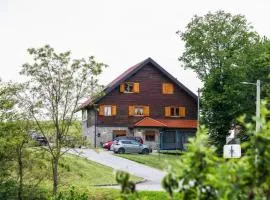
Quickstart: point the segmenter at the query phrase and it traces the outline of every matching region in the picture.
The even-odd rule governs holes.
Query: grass
[[[179,153],[175,153],[171,154],[169,152],[166,152],[162,153],[152,153],[148,155],[138,154],[115,154],[118,156],[146,165],[152,167],[163,170],[167,169],[170,164],[172,167],[173,168],[177,168],[177,158],[178,160],[180,156]]]
[[[171,199],[168,194],[168,193],[161,191],[140,191],[133,194],[126,195],[125,198],[120,198],[123,197],[120,192],[120,190],[107,188],[91,188],[93,189],[87,191],[76,188],[76,192],[82,194],[82,193],[86,193],[89,200],[113,200],[117,199],[119,200],[123,199],[136,200],[140,199],[155,200],[167,200]],[[177,193],[176,196],[174,197],[177,197]],[[180,198],[175,198],[178,199]]]
[[[106,200],[121,199],[121,194],[119,189],[95,187],[94,185],[112,184],[116,183],[113,169],[77,156],[67,154],[61,160],[59,164],[59,192],[63,192],[64,194],[68,194],[71,187],[74,186],[74,191],[79,194],[85,193],[89,199],[96,200]],[[50,158],[47,153],[45,153],[38,148],[32,148],[29,154],[37,159],[32,161],[31,168],[25,170],[24,199],[34,200],[35,199],[46,200],[51,198],[52,184],[51,167]],[[167,193],[155,191],[141,191],[128,197],[128,199],[137,199],[160,200],[170,199]],[[140,177],[131,176],[131,180],[136,182],[142,180]],[[37,178],[43,178],[36,187],[32,187]],[[150,155],[144,159],[146,159],[154,156],[155,155]],[[41,165],[36,162],[43,161]],[[12,197],[16,197],[16,192],[15,192]],[[170,157],[173,155],[166,155],[166,157]]]
[[[94,186],[107,185],[111,185],[116,184],[115,176],[114,174],[114,170],[110,167],[105,166],[100,164],[75,155],[66,154],[62,158],[59,163],[59,190],[65,190],[73,186],[78,187],[84,190],[93,189]],[[52,172],[51,168],[50,159],[47,152],[46,152],[42,159],[43,159],[43,167],[39,167],[39,164],[34,163],[32,168],[26,172],[27,177],[32,177],[36,175],[43,178],[39,184],[39,186],[45,189],[52,190]],[[138,177],[134,176],[130,176],[131,180],[135,182],[143,180],[143,178]],[[39,152],[37,148],[36,151],[32,151],[34,155],[38,156]]]

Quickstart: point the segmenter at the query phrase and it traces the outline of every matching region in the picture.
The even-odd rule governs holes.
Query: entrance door
[[[161,143],[162,149],[176,149],[176,143],[177,145],[176,138],[176,131],[170,130],[166,130],[168,131],[163,132],[162,137],[162,145]]]

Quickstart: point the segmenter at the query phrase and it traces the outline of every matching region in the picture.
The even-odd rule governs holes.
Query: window
[[[139,83],[127,82],[126,83],[122,83],[120,86],[120,92],[123,93],[139,93]]]
[[[173,94],[174,92],[174,88],[172,83],[163,83],[162,86],[162,94]]]
[[[179,117],[179,107],[170,107],[170,116],[175,117]]]
[[[155,131],[146,131],[145,134],[145,141],[155,141]]]
[[[112,114],[112,107],[110,106],[104,106],[104,116],[111,116]]]
[[[113,130],[113,138],[121,136],[126,136],[127,132],[126,134],[126,130]]]
[[[180,107],[173,106],[169,107],[165,107],[165,117],[185,117],[186,115],[186,111],[185,107]]]
[[[99,108],[99,115],[102,116],[115,116],[116,114],[116,106],[114,105],[100,105]]]
[[[136,107],[135,105],[135,113],[133,114],[138,115],[144,116],[142,115],[144,115],[144,111],[143,107]]]
[[[125,140],[127,141],[123,140],[122,141],[121,140],[122,144],[132,144],[132,141],[129,141]]]
[[[129,115],[130,116],[149,116],[150,112],[150,110],[149,106],[129,106],[129,111],[128,109]]]
[[[125,84],[125,88],[124,92],[133,92],[134,90],[134,83],[125,83],[124,86]]]

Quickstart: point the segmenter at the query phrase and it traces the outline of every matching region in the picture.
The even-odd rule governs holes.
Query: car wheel
[[[120,148],[118,151],[118,153],[123,154],[125,153],[125,149],[124,148]]]
[[[143,149],[142,152],[142,154],[149,154],[149,149]]]

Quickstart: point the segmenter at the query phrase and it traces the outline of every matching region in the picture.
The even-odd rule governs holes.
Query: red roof
[[[177,120],[171,119],[161,119],[163,120],[158,120],[166,124],[168,126],[166,127],[173,128],[197,128],[197,120],[189,120],[175,119]]]
[[[167,125],[157,120],[153,119],[149,117],[147,117],[143,119],[136,123],[134,126],[143,127],[166,127]]]
[[[146,117],[138,122],[133,126],[138,127],[159,127],[176,128],[197,128],[197,120],[191,120],[173,119],[155,119],[148,117]]]

